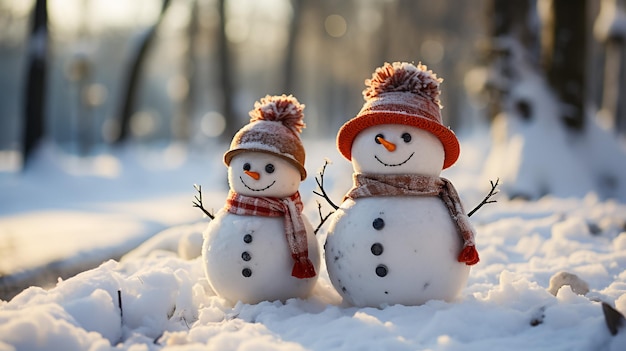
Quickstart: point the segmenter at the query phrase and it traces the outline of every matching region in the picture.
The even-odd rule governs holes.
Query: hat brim
[[[457,161],[460,153],[460,145],[453,131],[439,123],[420,116],[404,114],[402,113],[376,111],[360,115],[346,122],[340,129],[337,136],[337,147],[339,151],[346,159],[351,160],[351,152],[353,141],[360,132],[369,127],[384,124],[397,124],[413,126],[427,131],[436,136],[441,142],[443,146],[445,155],[443,169],[450,167]]]
[[[246,152],[259,152],[269,154],[284,159],[298,169],[301,176],[301,181],[307,178],[307,174],[306,169],[298,162],[293,159],[283,155],[273,152],[267,150],[252,148],[245,148],[240,149],[232,149],[226,152],[223,159],[224,162],[228,167],[233,157],[241,153]]]

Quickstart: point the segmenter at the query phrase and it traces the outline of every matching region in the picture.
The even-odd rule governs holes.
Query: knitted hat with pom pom
[[[365,103],[357,116],[344,124],[339,131],[337,138],[337,147],[341,154],[350,161],[352,144],[357,134],[369,127],[384,124],[400,124],[413,126],[428,131],[437,137],[442,143],[445,154],[443,169],[447,168],[454,164],[459,157],[460,149],[459,143],[453,131],[442,124],[439,86],[442,80],[420,63],[416,66],[405,62],[396,62],[392,64],[386,63],[381,67],[377,68],[370,79],[365,80],[366,88],[363,92]]]
[[[228,166],[234,156],[245,151],[252,151],[269,153],[285,159],[298,169],[301,175],[301,180],[305,179],[307,174],[304,167],[305,159],[305,151],[299,135],[304,127],[303,114],[304,105],[291,95],[287,96],[283,94],[282,96],[267,96],[254,103],[254,109],[249,112],[251,118],[249,123],[237,132],[232,141],[229,150],[224,155],[224,163]]]

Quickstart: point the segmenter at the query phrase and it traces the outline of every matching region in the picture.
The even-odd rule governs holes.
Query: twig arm
[[[314,194],[319,196],[325,199],[330,206],[335,210],[339,208],[329,197],[324,188],[324,176],[326,168],[329,163],[327,159],[325,162],[323,166],[321,171],[319,173],[319,179],[316,175],[315,180],[321,192],[313,191]]]
[[[198,193],[198,194],[194,196],[194,201],[192,201],[193,207],[199,208],[206,215],[212,220],[213,220],[215,216],[203,207],[202,198],[201,186],[194,183],[194,187]]]
[[[321,205],[319,202],[317,202],[318,206],[318,213],[320,218],[320,222],[314,231],[314,234],[316,234],[326,221],[334,212],[332,211],[325,215],[325,216],[322,214]]]
[[[496,189],[499,183],[499,179],[498,177],[494,184],[494,182],[490,180],[491,188],[491,189],[485,198],[473,209],[466,216],[470,217],[478,210],[483,206],[486,204],[493,203],[497,202],[497,200],[490,200],[491,197],[498,193]]]

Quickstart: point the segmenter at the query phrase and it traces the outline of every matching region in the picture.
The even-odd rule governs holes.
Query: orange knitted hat
[[[254,103],[254,109],[249,112],[251,122],[239,130],[233,138],[229,150],[224,155],[224,163],[228,166],[235,155],[247,151],[252,151],[269,153],[282,158],[289,162],[299,170],[302,181],[306,178],[307,174],[304,167],[305,161],[305,151],[299,135],[304,127],[303,114],[304,105],[299,103],[297,99],[291,95],[287,96],[283,94],[282,96],[267,96]]]
[[[361,110],[356,117],[345,123],[340,129],[337,136],[337,146],[340,153],[350,161],[352,144],[357,134],[368,127],[384,124],[400,124],[413,126],[428,131],[437,137],[442,143],[445,154],[443,170],[453,165],[459,157],[460,147],[458,140],[451,129],[443,125],[440,111],[441,107],[439,99],[439,85],[443,80],[438,77],[424,65],[420,63],[416,66],[405,62],[396,62],[392,64],[386,63],[381,67],[377,68],[370,79],[365,80],[366,89],[362,91],[365,101]]]

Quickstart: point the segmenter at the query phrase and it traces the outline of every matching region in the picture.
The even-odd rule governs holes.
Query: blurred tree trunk
[[[234,97],[233,79],[231,65],[231,57],[226,30],[227,19],[226,10],[226,0],[218,0],[218,10],[220,22],[218,34],[219,76],[220,88],[222,96],[221,110],[225,120],[225,128],[222,136],[223,140],[230,141],[236,132],[237,120],[233,103]]]
[[[610,52],[607,48],[607,55],[612,54],[614,61],[619,63],[617,66],[614,74],[618,78],[614,80],[615,84],[614,89],[616,93],[615,110],[615,127],[617,132],[626,135],[626,38],[622,37],[618,40],[615,40],[609,44]]]
[[[510,90],[510,84],[518,78],[519,69],[517,60],[521,60],[530,67],[538,69],[539,43],[537,30],[527,24],[532,23],[530,18],[534,0],[494,0],[487,16],[492,19],[491,25],[492,41],[489,55],[493,71],[498,78],[487,83],[490,96],[488,109],[490,120],[504,110],[505,100]]]
[[[531,12],[534,8],[534,0],[494,0],[492,8],[492,32],[494,37],[506,36],[510,36],[514,37],[521,42],[523,46],[533,53],[531,57],[538,59],[538,47],[537,42],[538,38],[538,34],[535,27],[528,25],[534,21],[530,20]]]
[[[626,13],[626,0],[602,0],[600,12],[596,21],[594,31],[596,36],[604,45],[605,60],[604,64],[603,91],[601,106],[607,124],[611,127],[618,133],[626,136],[626,33],[615,30],[617,27],[615,21],[619,20],[621,14]]]
[[[613,39],[606,42],[606,54],[602,107],[603,111],[610,114],[612,125],[616,132],[626,135],[626,47],[624,39],[618,40]]]
[[[382,14],[381,23],[380,27],[376,34],[376,40],[373,40],[371,57],[373,55],[373,67],[381,66],[384,62],[388,61],[390,50],[391,40],[390,36],[394,27],[392,22],[396,19],[397,11],[396,13],[397,6],[396,2],[386,1],[380,5]]]
[[[289,94],[294,94],[296,74],[295,68],[296,48],[300,32],[300,25],[302,18],[303,9],[306,5],[304,0],[291,0],[292,8],[292,17],[289,24],[288,39],[285,54],[284,65],[283,69],[284,75],[284,79],[282,87],[284,93]]]
[[[156,22],[145,34],[140,40],[135,55],[131,60],[130,67],[123,91],[122,101],[119,116],[120,120],[119,125],[119,132],[117,137],[114,142],[119,144],[128,139],[128,135],[130,131],[130,122],[134,109],[137,92],[142,68],[145,62],[150,47],[153,42],[157,32],[171,1],[169,0],[163,0],[162,5],[161,12]]]
[[[549,15],[543,35],[543,43],[544,55],[543,60],[546,76],[552,88],[561,102],[562,119],[565,125],[575,130],[581,130],[585,127],[584,108],[586,98],[585,89],[585,69],[587,65],[587,42],[586,38],[588,27],[586,18],[587,0],[549,0]]]
[[[172,118],[171,123],[172,135],[174,140],[185,142],[189,140],[190,135],[190,131],[189,127],[190,123],[191,115],[193,111],[196,89],[195,89],[197,65],[196,58],[196,43],[198,39],[199,27],[199,20],[198,16],[199,8],[198,0],[193,0],[190,5],[190,20],[187,26],[185,41],[186,41],[186,52],[181,66],[182,74],[187,84],[187,89],[185,95],[181,97],[182,101],[178,101],[178,105]]]
[[[36,0],[32,23],[32,27],[28,46],[29,50],[27,68],[28,66],[27,79],[24,98],[23,150],[23,159],[24,167],[26,167],[33,152],[44,135],[45,129],[45,120],[44,119],[47,64],[48,32],[47,0]]]

